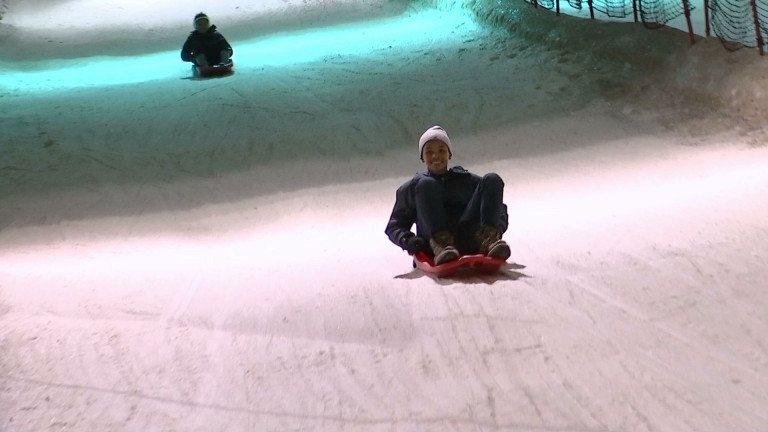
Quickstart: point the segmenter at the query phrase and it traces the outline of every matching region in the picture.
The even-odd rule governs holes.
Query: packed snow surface
[[[8,0],[0,33],[0,431],[275,430],[768,431],[768,168],[764,131],[765,61],[751,51],[728,53],[708,39],[688,47],[687,36],[677,31],[649,32],[633,24],[591,24],[600,38],[575,38],[586,22],[523,6],[520,25],[489,25],[462,8],[427,9],[386,1],[299,1],[243,2],[188,2],[183,10],[169,2]],[[416,152],[419,134],[433,124],[442,124],[452,136],[455,163],[478,173],[494,171],[504,178],[512,257],[501,273],[438,280],[411,268],[411,259],[383,234],[398,186],[423,167]],[[206,10],[235,48],[235,75],[196,81],[177,54],[197,11]],[[278,41],[311,41],[322,36],[330,41],[280,63],[266,50]],[[115,79],[127,59],[145,64],[130,80]],[[521,27],[536,20],[552,25],[545,35]],[[401,25],[389,38],[373,29]]]

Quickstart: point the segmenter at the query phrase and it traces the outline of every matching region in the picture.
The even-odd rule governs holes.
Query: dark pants
[[[455,245],[462,254],[476,253],[479,246],[475,233],[480,227],[488,225],[501,228],[504,184],[500,176],[494,173],[484,175],[461,214],[450,214],[446,209],[445,188],[441,180],[431,177],[422,177],[416,185],[416,191],[417,227],[419,236],[428,239],[440,231],[449,231],[454,235]]]
[[[223,50],[219,52],[211,52],[211,51],[203,53],[197,55],[193,60],[196,66],[202,66],[200,67],[211,66],[226,63],[230,58],[228,50]]]

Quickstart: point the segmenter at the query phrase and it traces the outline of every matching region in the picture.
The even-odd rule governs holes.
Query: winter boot
[[[207,58],[205,54],[199,53],[195,58],[195,63],[197,66],[204,67],[208,66],[208,62]]]
[[[510,257],[511,253],[510,249],[507,243],[501,239],[501,235],[498,229],[492,226],[484,226],[477,231],[476,235],[479,245],[479,252],[490,257],[498,258],[506,260]]]
[[[224,64],[230,61],[230,55],[228,50],[223,50],[220,52],[219,63],[220,64]]]
[[[434,264],[437,265],[453,260],[458,259],[460,255],[457,249],[453,245],[454,241],[453,236],[449,231],[441,231],[436,233],[431,237],[429,242],[434,254]]]

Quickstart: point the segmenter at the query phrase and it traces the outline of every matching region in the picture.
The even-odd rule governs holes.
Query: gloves
[[[427,242],[422,238],[418,236],[414,235],[406,240],[405,245],[404,243],[404,248],[410,255],[414,255],[418,251],[427,249]]]

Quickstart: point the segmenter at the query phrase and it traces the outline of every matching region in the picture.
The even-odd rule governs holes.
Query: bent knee
[[[482,182],[485,184],[491,184],[503,186],[505,184],[504,183],[502,179],[497,173],[492,172],[485,174],[482,178]]]

